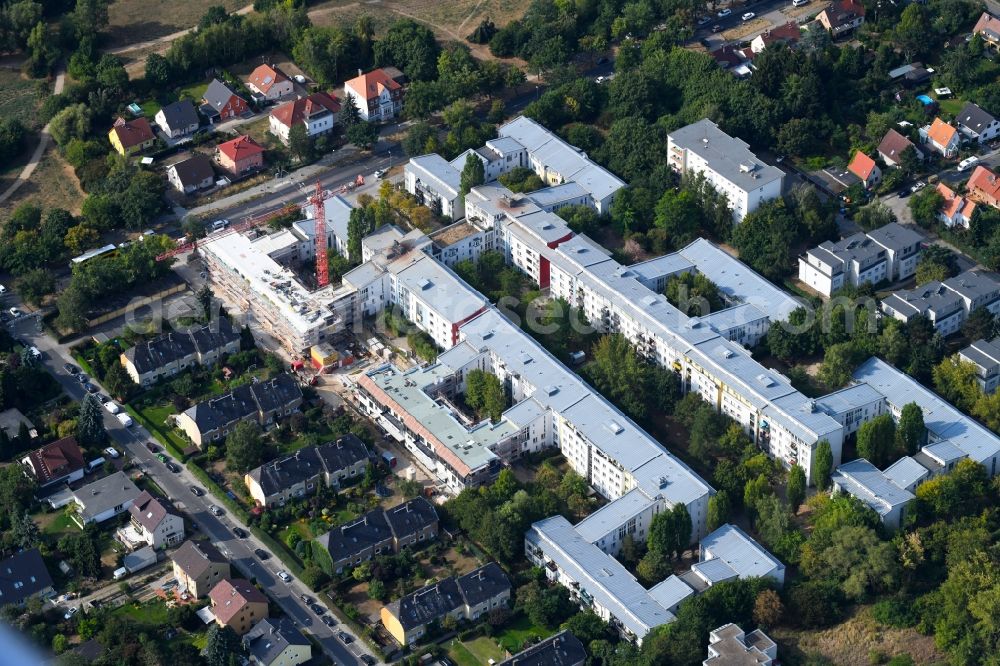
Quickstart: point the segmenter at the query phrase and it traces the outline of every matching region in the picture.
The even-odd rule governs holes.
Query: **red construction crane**
[[[179,245],[155,257],[157,261],[162,261],[168,258],[194,250],[201,244],[213,241],[231,234],[241,232],[264,224],[271,220],[300,210],[300,206],[296,204],[288,204],[276,210],[247,217],[244,221],[211,234],[202,239],[196,239]]]
[[[323,190],[321,183],[317,180],[315,194],[306,201],[314,206],[314,217],[315,223],[314,227],[316,259],[316,278],[317,288],[323,288],[329,284],[329,275],[327,255],[327,238],[325,226],[325,199],[331,195]]]

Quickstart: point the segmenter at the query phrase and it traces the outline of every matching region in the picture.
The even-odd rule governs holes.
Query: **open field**
[[[47,83],[24,78],[19,72],[8,70],[0,70],[0,117],[18,119],[27,127],[34,130],[40,129],[42,125],[37,111],[45,95],[44,91],[49,87]]]
[[[4,213],[0,213],[0,218],[4,218],[21,203],[30,202],[40,206],[44,209],[56,207],[63,208],[78,215],[85,195],[81,188],[73,170],[62,158],[54,147],[50,147],[41,160],[29,179],[20,188],[3,206]],[[0,187],[4,181],[0,179]]]
[[[144,2],[140,0],[118,0],[109,5],[108,46],[115,47],[150,40],[177,32],[195,26],[208,7],[215,5],[220,5],[233,12],[249,3],[245,0],[187,0],[183,2]]]

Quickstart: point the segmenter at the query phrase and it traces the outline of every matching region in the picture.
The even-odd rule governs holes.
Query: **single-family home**
[[[252,470],[246,474],[244,480],[252,497],[261,506],[281,506],[291,499],[312,494],[322,482],[329,487],[337,488],[343,479],[362,478],[370,458],[368,447],[354,434],[346,434],[329,443],[319,446],[310,446],[300,449],[290,456],[273,461]]]
[[[870,189],[876,186],[881,180],[881,171],[872,158],[860,151],[856,151],[851,161],[848,166],[848,171],[855,175],[861,182],[866,189]]]
[[[239,637],[249,632],[259,621],[268,617],[268,601],[266,596],[246,579],[226,579],[217,583],[209,592],[212,612],[219,627],[230,627]]]
[[[291,415],[302,404],[302,392],[296,380],[288,374],[281,374],[271,379],[240,386],[222,395],[201,402],[189,408],[176,417],[176,424],[199,449],[207,442],[224,439],[236,424],[243,421],[252,420],[266,428],[275,423],[280,418]]]
[[[312,655],[312,647],[310,642],[293,623],[288,617],[268,618],[259,621],[243,637],[242,641],[251,663],[255,666],[296,666],[310,660]]]
[[[456,620],[474,621],[491,610],[507,606],[510,600],[511,582],[497,563],[492,562],[458,578],[449,577],[420,589],[384,606],[380,613],[383,625],[402,647],[416,643],[426,632],[427,625],[451,617]]]
[[[366,73],[359,72],[358,76],[345,82],[344,94],[346,99],[352,100],[359,112],[360,118],[367,121],[383,121],[388,120],[398,115],[402,109],[403,87],[383,69],[375,69]]]
[[[251,136],[243,135],[221,144],[216,147],[215,159],[219,166],[233,176],[240,176],[258,170],[263,167],[264,155],[264,148],[257,143]]]
[[[967,347],[959,351],[959,358],[963,361],[972,364],[976,369],[977,380],[984,393],[991,394],[995,392],[1000,382],[1000,336],[989,341],[982,339],[977,340]]]
[[[973,29],[973,34],[980,36],[987,45],[995,49],[1000,48],[1000,20],[987,12],[983,12],[977,22]]]
[[[304,125],[308,137],[312,138],[332,132],[341,108],[340,102],[330,94],[325,92],[316,92],[307,97],[287,102],[273,109],[269,117],[269,124],[270,132],[276,136],[287,146],[289,139],[289,133],[292,127],[298,124]]]
[[[936,117],[931,125],[920,128],[919,132],[922,141],[932,150],[947,158],[951,158],[957,155],[960,143],[959,133],[956,128]]]
[[[154,548],[167,548],[178,544],[183,540],[185,531],[183,518],[166,503],[154,497],[147,491],[143,491],[133,502],[129,508],[130,523],[118,531],[119,540],[125,545],[131,548],[147,545]]]
[[[790,46],[796,45],[800,38],[800,29],[798,23],[794,21],[789,21],[782,25],[768,29],[760,34],[751,41],[750,48],[754,54],[760,53],[768,46],[775,43],[784,43]]]
[[[499,666],[585,666],[588,656],[583,644],[576,636],[567,630],[563,630],[558,633],[528,647],[496,665]]]
[[[249,106],[246,100],[232,91],[228,85],[218,79],[213,79],[204,93],[200,112],[213,124],[236,118],[249,111]]]
[[[975,168],[966,186],[968,198],[979,203],[996,208],[1000,208],[1000,180],[995,173],[986,167],[980,165]]]
[[[211,187],[215,181],[215,175],[211,161],[207,156],[201,153],[195,153],[188,158],[169,166],[167,170],[168,182],[178,191],[183,194],[191,194],[199,190]]]
[[[37,595],[45,597],[53,593],[53,581],[38,548],[30,548],[16,553],[0,562],[0,606],[5,606],[9,604],[18,605],[23,603],[29,598]]]
[[[965,197],[956,193],[949,186],[939,182],[935,188],[943,198],[943,203],[937,217],[949,228],[957,226],[968,229],[971,220],[976,208],[976,203]]]
[[[126,156],[141,152],[152,147],[155,141],[155,136],[147,119],[142,117],[127,121],[123,117],[118,117],[108,135],[113,148],[121,155]]]
[[[135,500],[141,493],[135,485],[124,473],[119,471],[91,483],[71,492],[68,499],[76,504],[72,519],[82,528],[91,523],[100,523],[115,517],[129,510]]]
[[[777,644],[759,628],[747,634],[738,625],[730,623],[722,626],[710,632],[706,659],[702,662],[703,666],[771,666],[777,663]]]
[[[819,23],[835,37],[860,27],[865,21],[865,7],[859,0],[835,0],[822,10],[816,19]]]
[[[188,540],[171,555],[174,576],[178,582],[180,592],[188,592],[197,599],[207,594],[221,581],[230,577],[230,562],[210,541],[198,541]]]
[[[149,386],[164,377],[170,377],[196,364],[207,366],[213,365],[224,356],[238,352],[240,347],[240,333],[226,317],[215,317],[210,323],[188,332],[171,332],[140,343],[128,349],[120,355],[120,362],[132,380],[142,386]]]
[[[191,134],[197,130],[200,123],[195,107],[190,100],[184,99],[164,106],[154,116],[155,122],[166,135],[172,139],[181,137]]]
[[[259,102],[272,102],[294,93],[294,85],[290,78],[277,68],[269,64],[263,64],[254,69],[246,81],[246,86],[251,92],[255,100]]]
[[[889,129],[885,135],[879,145],[877,151],[879,155],[887,166],[900,166],[904,151],[911,148],[913,149],[918,160],[923,160],[923,154],[920,149],[907,138],[894,129]]]
[[[38,487],[42,488],[59,483],[69,484],[78,481],[83,478],[86,465],[84,455],[75,438],[70,436],[48,444],[29,453],[21,459],[21,463],[24,467],[26,473],[34,479]]]
[[[956,123],[960,132],[969,140],[981,143],[993,140],[1000,134],[1000,121],[977,105],[968,101],[956,117]]]

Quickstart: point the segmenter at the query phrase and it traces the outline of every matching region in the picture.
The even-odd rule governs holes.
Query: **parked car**
[[[703,16],[698,19],[697,24],[697,25],[701,26],[707,24],[712,20],[710,16]]]
[[[208,508],[212,514],[216,516],[222,516],[224,513],[222,509],[216,505],[212,505]]]
[[[98,394],[97,397],[99,401],[103,404],[105,404],[111,400],[110,397],[104,394]]]
[[[77,381],[81,384],[85,384],[85,383],[89,382],[89,376],[82,372],[76,375],[76,377]]]
[[[718,12],[717,15],[718,18],[724,18],[729,16],[732,14],[732,10],[729,8],[725,8]]]
[[[374,172],[374,177],[377,179],[382,179],[386,174],[386,170],[380,169],[379,169]]]
[[[234,527],[233,532],[237,538],[244,539],[248,538],[249,535],[247,531],[239,527]]]
[[[376,659],[371,655],[366,653],[361,655],[360,658],[362,662],[369,666],[372,666],[377,663]]]
[[[979,162],[979,158],[976,156],[972,156],[960,162],[957,168],[958,171],[961,172],[965,171],[974,166]]]
[[[42,358],[42,353],[36,346],[32,346],[28,348],[29,352],[34,359],[38,360]]]
[[[146,442],[145,446],[150,452],[155,454],[158,450],[158,447],[152,442]]]
[[[910,193],[915,193],[921,190],[926,186],[926,182],[919,181],[913,185],[910,189]]]
[[[16,307],[11,307],[8,311],[11,316],[15,319],[21,317],[23,313]]]
[[[325,614],[327,609],[319,604],[318,603],[314,603],[309,605],[311,611],[318,616],[321,616]]]
[[[1,284],[0,285],[0,295],[1,295],[5,294],[7,290],[5,286]]]
[[[301,601],[307,605],[310,605],[314,603],[314,599],[310,596],[306,594],[300,594],[299,597]]]
[[[67,620],[71,619],[74,615],[78,613],[80,607],[76,606],[77,607],[70,607],[64,615],[64,619]]]
[[[133,420],[128,414],[124,413],[120,413],[115,416],[123,426],[127,428],[133,426]]]
[[[323,623],[329,627],[335,626],[336,622],[330,615],[323,615],[321,619]]]
[[[291,582],[292,578],[286,571],[282,570],[277,573],[278,577],[283,581],[287,583]]]
[[[76,375],[81,371],[77,367],[70,363],[64,363],[63,368],[67,373],[71,375]]]
[[[93,394],[99,391],[98,387],[94,385],[89,382],[83,383],[83,387],[88,393]]]
[[[792,5],[795,7],[799,7],[808,4],[809,0],[793,0]]]
[[[717,24],[712,27],[712,31],[713,33],[717,33],[721,31],[722,29],[721,25]]]
[[[166,455],[165,455],[161,453],[156,456],[157,458],[160,462],[165,463],[169,460]]]
[[[754,12],[746,12],[741,16],[741,20],[745,22],[754,19],[756,15],[755,14]]]
[[[254,549],[254,554],[262,561],[270,559],[270,554],[266,551],[260,548]]]
[[[190,486],[190,490],[195,496],[200,497],[204,495],[204,491],[198,487],[196,486]]]
[[[338,632],[338,636],[343,643],[348,644],[353,643],[353,637],[343,631]]]
[[[118,451],[113,447],[108,447],[103,450],[109,457],[113,459],[117,459],[120,455]]]
[[[122,410],[114,401],[109,401],[104,404],[105,409],[111,414],[116,415]]]
[[[293,76],[294,81],[297,83],[301,84],[305,84],[306,83],[306,79],[303,75],[299,74]]]
[[[172,473],[179,473],[180,471],[180,467],[172,462],[169,462],[165,464],[166,468]]]

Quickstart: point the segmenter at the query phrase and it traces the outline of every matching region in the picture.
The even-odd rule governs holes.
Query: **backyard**
[[[463,641],[456,638],[447,644],[447,654],[459,666],[482,666],[489,663],[501,661],[511,654],[521,651],[527,642],[534,643],[553,634],[555,632],[535,625],[523,614],[518,614],[493,637],[480,636],[470,640]]]

